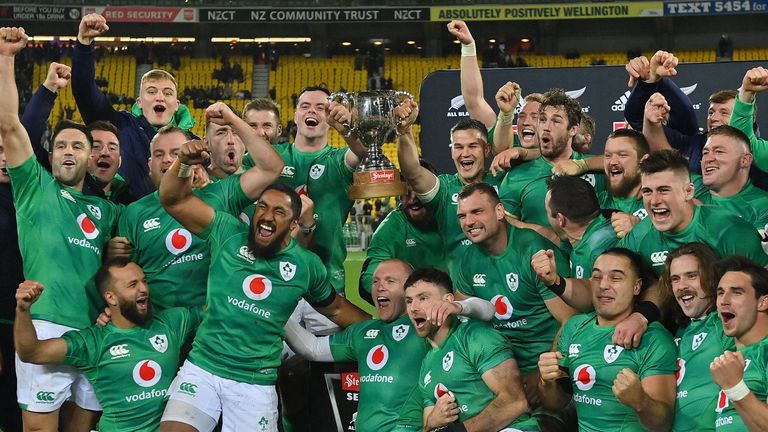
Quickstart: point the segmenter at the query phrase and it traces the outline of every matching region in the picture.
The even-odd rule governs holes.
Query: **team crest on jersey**
[[[641,219],[641,220],[646,218],[648,215],[648,213],[646,209],[642,208],[638,210],[636,210],[633,214],[633,215]]]
[[[406,337],[409,331],[410,327],[409,325],[402,324],[396,326],[392,328],[392,336],[395,341],[400,341]]]
[[[577,264],[575,271],[576,269],[575,274],[577,279],[582,279],[584,276],[584,269],[582,266],[578,265]]]
[[[280,262],[279,267],[280,265],[280,273],[282,278],[286,281],[290,281],[295,275],[297,267],[296,265],[289,262]]]
[[[450,370],[453,364],[454,357],[454,353],[453,351],[449,351],[443,358],[442,360],[442,364],[443,370],[447,372],[448,371]]]
[[[606,345],[604,349],[604,358],[606,362],[610,364],[617,360],[619,356],[624,349],[623,347],[616,345]]]
[[[708,333],[704,332],[697,334],[693,337],[692,344],[692,350],[697,350],[701,345],[705,339],[707,337]]]
[[[168,348],[168,342],[166,334],[158,334],[149,338],[149,341],[155,350],[161,353],[165,353]]]
[[[63,189],[60,191],[62,197],[74,203],[76,203],[76,201],[69,192]]]
[[[506,275],[506,281],[508,286],[510,290],[514,292],[518,289],[519,283],[519,278],[518,274],[514,273],[509,273],[507,274]]]
[[[596,184],[596,178],[594,174],[586,174],[580,177],[590,183],[594,188]]]
[[[323,174],[325,170],[325,165],[319,164],[315,164],[310,167],[309,174],[310,178],[314,179],[315,180],[319,179]]]
[[[92,205],[87,205],[87,207],[90,212],[97,220],[101,220],[102,215],[101,210],[98,206]]]

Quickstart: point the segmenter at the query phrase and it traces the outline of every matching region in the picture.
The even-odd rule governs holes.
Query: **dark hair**
[[[706,244],[699,242],[692,242],[683,245],[671,251],[667,256],[664,269],[660,280],[661,294],[663,298],[662,303],[669,304],[673,304],[674,294],[672,290],[671,275],[671,264],[673,260],[687,255],[691,255],[698,261],[699,267],[699,274],[700,284],[707,296],[713,306],[716,293],[717,280],[715,278],[715,271],[714,266],[718,258],[714,251]],[[672,314],[677,325],[682,327],[690,323],[690,319],[684,315],[679,307],[673,307],[674,310]]]
[[[719,135],[734,139],[742,143],[748,149],[750,149],[750,141],[746,134],[739,129],[729,125],[722,125],[717,127],[710,129],[707,134],[708,138]]]
[[[435,166],[430,162],[426,159],[422,158],[419,158],[419,162],[422,167],[425,168],[434,174],[437,174],[437,170]]]
[[[291,187],[283,183],[276,183],[271,184],[264,189],[260,195],[259,198],[266,192],[270,190],[274,190],[288,195],[291,201],[292,219],[298,220],[301,213],[302,208],[302,204],[301,199],[298,193]]]
[[[476,193],[481,193],[487,195],[491,202],[493,206],[496,206],[500,201],[498,194],[494,188],[494,187],[487,183],[483,182],[479,182],[467,185],[462,188],[457,197],[459,200],[464,199]]]
[[[242,114],[242,118],[244,118],[247,112],[251,110],[262,111],[270,111],[274,113],[277,123],[280,124],[281,122],[279,107],[272,99],[266,98],[256,98],[249,102],[243,109]]]
[[[318,84],[320,85],[313,85],[304,87],[299,93],[297,99],[297,103],[303,94],[307,92],[320,91],[326,94],[326,96],[330,96],[331,94],[326,85],[322,84]]]
[[[412,286],[418,282],[425,282],[430,283],[438,287],[443,293],[454,293],[452,281],[449,275],[444,271],[434,268],[421,268],[413,271],[404,284],[404,290]]]
[[[582,117],[582,110],[579,102],[575,99],[570,97],[561,89],[551,89],[545,93],[539,109],[540,114],[548,106],[564,109],[567,115],[568,121],[568,128],[579,125]]]
[[[578,177],[557,175],[547,180],[547,186],[550,193],[550,200],[549,204],[551,211],[551,216],[555,217],[557,213],[562,214],[574,223],[581,225],[587,224],[596,218],[601,213],[600,205],[593,187],[590,183],[583,179]]]
[[[739,95],[737,90],[720,90],[710,95],[708,99],[709,103],[725,103],[735,98]]]
[[[450,130],[451,137],[455,131],[470,130],[476,130],[480,132],[482,137],[487,144],[488,140],[488,131],[486,127],[483,123],[473,119],[469,118],[465,118],[458,121]]]
[[[85,135],[91,149],[93,145],[93,139],[92,135],[89,130],[85,125],[69,120],[60,120],[56,125],[54,129],[50,139],[51,147],[50,146],[52,152],[53,148],[53,143],[55,143],[56,137],[64,130],[70,129],[74,129],[80,131]]]
[[[670,149],[666,150],[661,150],[650,153],[648,157],[639,163],[640,174],[653,174],[669,170],[679,173],[685,173],[686,176],[690,177],[689,161],[677,150]]]
[[[755,299],[768,294],[768,270],[745,257],[740,255],[734,255],[720,261],[716,264],[718,279],[718,283],[727,272],[740,272],[749,276],[753,287],[755,291]]]
[[[93,122],[92,122],[87,125],[87,129],[92,132],[97,130],[102,131],[111,132],[117,137],[119,136],[119,132],[116,126],[108,121],[98,120]]]
[[[633,146],[637,154],[638,159],[640,159],[651,152],[648,142],[644,135],[640,132],[632,129],[622,128],[623,129],[618,129],[608,135],[606,143],[612,139],[619,138],[629,138],[633,142]]]
[[[631,270],[634,271],[641,280],[641,292],[645,291],[650,286],[656,281],[655,275],[639,254],[629,249],[618,247],[614,247],[603,252],[600,256],[607,255],[617,256],[626,258],[630,263]]]
[[[580,125],[580,129],[584,130],[583,134],[594,135],[595,129],[596,124],[594,119],[586,113],[582,112],[581,115]]]
[[[127,257],[114,257],[112,258],[108,258],[99,268],[94,278],[96,286],[102,295],[108,290],[112,279],[111,274],[111,269],[114,267],[122,268],[133,262]]]

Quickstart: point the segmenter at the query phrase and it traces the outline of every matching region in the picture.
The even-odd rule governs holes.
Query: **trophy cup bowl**
[[[337,101],[345,106],[352,114],[352,122],[349,133],[356,133],[367,152],[357,169],[353,174],[353,183],[348,192],[350,199],[363,199],[404,195],[406,191],[406,184],[401,179],[400,172],[388,158],[382,153],[381,148],[387,138],[396,127],[398,121],[394,116],[393,110],[406,98],[414,99],[412,95],[403,91],[374,91],[353,93],[337,92],[328,97],[330,102]]]

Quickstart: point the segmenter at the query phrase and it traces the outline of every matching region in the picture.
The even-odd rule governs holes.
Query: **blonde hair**
[[[152,80],[168,79],[173,83],[176,90],[178,93],[178,85],[173,75],[165,70],[157,69],[152,69],[144,74],[141,79],[141,87],[143,87],[147,81]]]

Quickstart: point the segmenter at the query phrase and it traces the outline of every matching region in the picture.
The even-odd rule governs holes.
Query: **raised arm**
[[[275,182],[279,177],[284,165],[283,160],[270,143],[264,137],[260,135],[226,105],[222,102],[216,102],[207,108],[205,114],[208,121],[218,125],[229,125],[234,133],[241,138],[249,154],[253,156],[254,166],[245,171],[240,177],[240,185],[245,195],[252,200],[256,200],[267,186]]]
[[[44,288],[41,284],[34,281],[24,281],[19,286],[16,293],[16,316],[14,326],[14,338],[16,351],[21,361],[37,364],[57,364],[64,361],[67,351],[67,345],[63,338],[55,338],[43,340],[39,340],[32,322],[30,311],[31,306],[40,296]]]
[[[295,352],[312,361],[329,362],[334,361],[331,351],[328,336],[318,337],[313,334],[292,319],[289,319],[285,326],[285,339],[288,344]]]
[[[743,79],[742,83],[729,123],[746,134],[750,141],[751,150],[754,156],[754,165],[764,170],[768,170],[768,142],[756,136],[753,125],[754,120],[755,106],[754,102],[757,92],[765,91],[768,87],[768,69],[761,67],[757,67],[747,71]]]
[[[562,299],[569,306],[582,312],[587,312],[593,310],[591,287],[588,280],[571,278],[564,278],[558,274],[556,262],[554,256],[554,251],[550,249],[548,250],[541,250],[534,254],[531,260],[531,265],[538,277],[548,288]]]
[[[666,98],[660,93],[656,91],[648,100],[645,106],[642,132],[648,142],[651,151],[667,150],[672,148],[665,134],[664,128],[664,124],[668,121],[671,108],[667,102]]]
[[[367,151],[356,132],[350,133],[349,127],[355,120],[349,110],[344,106],[336,102],[332,102],[326,106],[326,117],[328,124],[340,134],[349,147],[349,151],[345,155],[345,162],[348,168],[356,169],[365,156]]]
[[[760,400],[746,385],[743,380],[744,371],[746,364],[743,354],[739,352],[726,351],[721,355],[716,357],[709,367],[714,380],[724,391],[731,401],[750,432],[756,432],[768,430],[768,405],[765,400]]]
[[[437,177],[427,169],[421,166],[419,159],[419,155],[414,138],[412,134],[412,124],[418,114],[418,107],[415,102],[410,100],[405,102],[395,110],[395,115],[399,118],[403,120],[397,127],[398,139],[397,146],[399,163],[401,171],[407,182],[417,194],[424,194],[433,190],[438,183]]]
[[[496,121],[496,116],[493,110],[484,97],[482,77],[477,59],[475,42],[465,22],[458,20],[453,20],[448,25],[448,30],[453,35],[462,43],[462,51],[460,65],[460,71],[461,93],[464,99],[464,103],[471,118],[480,121],[488,128],[492,127]]]
[[[167,212],[192,233],[197,235],[201,233],[212,223],[215,214],[214,209],[197,196],[192,193],[192,166],[201,164],[210,157],[205,142],[198,140],[185,142],[178,152],[178,157],[163,176],[159,189],[159,195],[161,203]]]
[[[83,17],[79,25],[77,40],[74,48],[72,62],[72,92],[78,109],[84,121],[88,123],[98,120],[106,120],[111,121],[117,113],[109,102],[106,96],[99,88],[95,81],[95,63],[93,42],[96,37],[106,32],[109,28],[104,17],[98,14],[88,14]]]
[[[15,80],[15,55],[23,49],[26,45],[28,38],[23,28],[9,27],[2,27],[0,31],[0,96],[0,128],[8,167],[17,167],[34,155],[28,135],[19,118],[19,98]]]
[[[514,121],[514,110],[521,98],[521,89],[518,83],[512,82],[508,82],[497,90],[495,98],[500,110],[498,117],[495,122],[495,127],[493,137],[493,144],[492,149],[494,154],[499,154],[500,152],[514,147],[514,137],[515,135],[513,127]]]
[[[42,138],[48,126],[48,121],[56,99],[58,90],[66,87],[69,83],[71,76],[71,68],[63,64],[52,62],[50,66],[45,80],[38,89],[29,101],[21,118],[21,121],[27,132],[38,162],[50,171],[49,152],[42,146]]]

